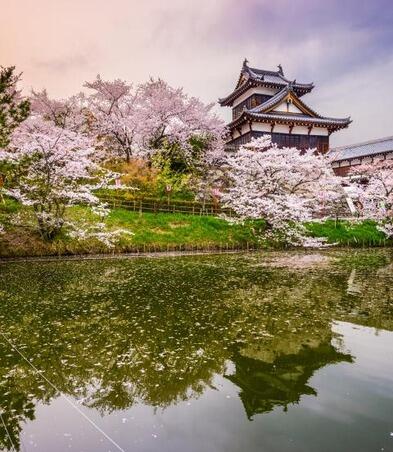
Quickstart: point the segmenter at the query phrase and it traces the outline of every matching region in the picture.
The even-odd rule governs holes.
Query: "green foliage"
[[[185,174],[193,173],[200,165],[203,155],[206,153],[209,146],[209,138],[205,138],[198,136],[191,136],[189,140],[189,145],[191,149],[186,152],[178,142],[168,142],[168,140],[161,141],[158,148],[153,145],[156,150],[152,157],[152,164],[160,167],[160,163],[165,162],[174,173],[187,173]]]
[[[30,103],[27,99],[22,99],[16,88],[16,85],[20,76],[15,74],[15,67],[12,66],[7,68],[0,67],[0,148],[8,146],[10,135],[15,128],[23,121],[26,119],[29,114],[30,108]]]
[[[21,204],[12,198],[4,197],[0,203],[0,215],[5,215],[15,213],[21,209]]]
[[[150,196],[154,195],[157,191],[157,179],[159,170],[149,165],[147,161],[142,159],[132,159],[128,162],[120,161],[112,162],[107,168],[120,174],[120,180],[122,184],[130,187],[130,190],[126,193],[134,195],[143,196],[147,195]],[[105,195],[111,197],[114,193],[116,196],[125,191],[118,192],[113,192],[113,190],[101,190],[99,191],[105,193]]]
[[[190,186],[191,174],[185,172],[174,170],[169,159],[165,159],[160,153],[154,156],[151,162],[141,159],[132,159],[128,162],[119,161],[109,163],[108,168],[120,174],[120,179],[123,185],[130,187],[129,191],[99,190],[106,197],[116,197],[123,196],[127,199],[156,198],[160,200],[176,199],[195,200],[195,195]]]
[[[308,223],[306,226],[313,237],[325,237],[328,239],[328,243],[337,244],[344,246],[378,246],[384,244],[386,237],[382,232],[378,230],[375,221],[367,220],[360,222],[353,222],[346,220],[340,220],[336,221],[332,220],[328,220],[322,223],[316,222]]]
[[[153,163],[153,167],[160,169],[157,176],[157,194],[161,197],[166,195],[169,199],[173,197],[182,198],[189,198],[193,199],[195,196],[189,188],[190,174],[179,170],[174,170],[173,163],[169,158],[165,158],[161,155],[157,155],[154,159]]]

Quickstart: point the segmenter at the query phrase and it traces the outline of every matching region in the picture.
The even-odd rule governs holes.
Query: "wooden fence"
[[[223,208],[216,204],[210,203],[205,203],[186,201],[171,201],[149,198],[143,198],[127,199],[126,197],[115,195],[98,195],[100,200],[105,203],[111,208],[121,208],[132,211],[156,213],[175,213],[188,214],[202,216],[209,215],[211,216],[226,215],[233,218],[234,212],[229,209]]]

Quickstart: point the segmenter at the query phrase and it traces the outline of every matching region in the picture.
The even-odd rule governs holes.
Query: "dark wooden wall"
[[[272,141],[280,147],[295,147],[302,150],[311,148],[315,148],[322,153],[326,153],[329,148],[329,136],[307,135],[287,134],[259,132],[253,131],[254,132],[249,132],[233,140],[228,143],[229,146],[238,146],[250,142],[251,138],[255,138],[266,135],[271,135]]]
[[[258,94],[253,94],[244,101],[232,109],[232,118],[233,120],[240,116],[244,108],[250,109],[254,108],[263,103],[272,97],[272,96],[268,95]]]

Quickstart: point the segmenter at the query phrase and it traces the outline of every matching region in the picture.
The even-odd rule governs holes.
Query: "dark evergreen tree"
[[[20,123],[26,119],[30,111],[30,104],[29,100],[22,97],[20,92],[17,88],[17,84],[20,78],[20,74],[15,74],[15,67],[11,66],[6,68],[0,67],[0,148],[4,148],[8,145],[11,133]]]

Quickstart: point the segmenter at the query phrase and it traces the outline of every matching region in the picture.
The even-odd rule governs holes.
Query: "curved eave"
[[[248,81],[240,86],[231,93],[227,97],[218,99],[218,103],[222,106],[232,106],[234,101],[251,87],[261,86],[271,88],[284,89],[287,85],[285,82],[281,83],[276,83],[259,80],[249,79]],[[300,96],[310,92],[314,87],[313,83],[304,85],[297,84],[293,85],[293,89],[299,97]]]
[[[322,117],[318,118],[301,118],[294,116],[263,114],[252,113],[244,111],[240,116],[240,117],[228,124],[229,129],[233,129],[238,127],[245,122],[250,121],[290,125],[299,125],[321,127],[326,127],[330,129],[337,130],[348,127],[348,125],[352,122],[350,118],[326,118]]]

